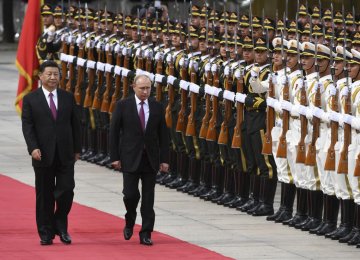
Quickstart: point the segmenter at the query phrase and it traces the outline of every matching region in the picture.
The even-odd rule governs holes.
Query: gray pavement
[[[156,219],[155,230],[209,249],[224,255],[238,259],[360,259],[360,250],[346,245],[278,224],[266,221],[264,217],[252,217],[232,209],[225,208],[166,188],[162,186],[157,186],[155,202]],[[0,172],[8,176],[30,185],[34,185],[34,174],[22,135],[20,118],[15,110],[14,104],[17,88],[18,73],[14,65],[15,55],[14,48],[6,48],[2,49],[0,44],[0,157]],[[81,161],[76,164],[76,180],[75,201],[81,204],[86,205],[123,218],[125,212],[122,202],[122,174]],[[279,202],[279,193],[276,197],[276,208]],[[120,233],[118,239],[123,239]],[[140,216],[137,223],[141,223]]]

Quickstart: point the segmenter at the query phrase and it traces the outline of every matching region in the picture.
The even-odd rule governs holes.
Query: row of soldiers
[[[360,247],[360,81],[360,26],[354,12],[335,12],[332,7],[322,11],[316,6],[310,13],[305,5],[299,3],[295,21],[288,20],[286,13],[275,21],[266,17],[253,16],[250,8],[248,15],[225,11],[219,13],[213,8],[191,5],[187,22],[158,19],[158,15],[133,16],[102,10],[70,6],[66,11],[61,5],[53,9],[48,5],[42,6],[41,12],[45,28],[37,46],[39,60],[54,59],[60,63],[62,74],[60,87],[73,92],[82,114],[83,146],[81,159],[104,166],[109,166],[109,128],[111,115],[117,101],[131,94],[131,82],[135,75],[145,74],[152,80],[154,97],[165,106],[165,117],[171,140],[170,158],[171,174],[157,173],[157,183],[256,216],[266,216],[269,220]],[[280,208],[274,212],[274,197],[278,183],[282,184]],[[342,221],[337,226],[340,208]],[[295,198],[297,199],[295,215],[293,211]]]

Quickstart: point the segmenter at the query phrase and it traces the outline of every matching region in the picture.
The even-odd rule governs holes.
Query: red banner
[[[24,20],[20,38],[18,48],[16,60],[16,65],[19,71],[19,77],[17,94],[15,102],[16,109],[19,114],[21,114],[22,108],[22,100],[25,95],[34,90],[37,89],[38,85],[37,75],[38,71],[39,63],[36,53],[36,45],[39,37],[40,37],[42,29],[41,28],[41,21],[40,8],[42,4],[43,0],[29,0]]]

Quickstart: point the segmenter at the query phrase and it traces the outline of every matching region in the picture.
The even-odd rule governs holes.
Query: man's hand
[[[119,161],[115,161],[111,163],[111,166],[116,170],[120,170],[121,168],[121,162]]]
[[[80,159],[80,153],[75,153],[75,162]]]
[[[41,161],[41,153],[40,149],[34,149],[31,154],[32,158],[36,160]]]
[[[169,164],[165,163],[161,163],[160,166],[160,172],[165,172],[166,174],[169,170]]]

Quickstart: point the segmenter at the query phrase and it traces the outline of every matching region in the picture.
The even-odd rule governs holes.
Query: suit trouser
[[[142,218],[142,227],[140,232],[140,236],[144,235],[149,236],[153,230],[155,220],[154,203],[155,184],[156,178],[156,173],[153,168],[152,168],[147,155],[144,151],[138,169],[134,172],[123,172],[123,191],[124,197],[123,199],[127,212],[125,216],[126,222],[126,227],[132,228],[135,224],[137,214],[136,210],[140,199],[140,194],[138,186],[140,179],[142,184],[141,193],[142,198],[141,201],[141,206],[140,210]]]
[[[38,232],[41,238],[49,239],[53,236],[54,232],[67,232],[68,222],[67,217],[70,211],[72,205],[74,194],[73,190],[75,186],[74,175],[74,164],[62,165],[61,164],[57,155],[56,154],[52,165],[48,167],[34,167],[35,175],[36,205],[36,219]],[[56,211],[55,208],[55,202],[56,204]]]
[[[349,150],[348,159],[348,163],[349,161],[348,168],[348,176],[351,189],[354,200],[354,202],[358,205],[360,205],[360,177],[358,176],[354,176],[354,172],[356,163],[356,161],[360,152],[360,135],[353,130],[352,133],[352,143],[349,147],[348,152]],[[340,175],[344,175],[346,174],[342,174]]]

